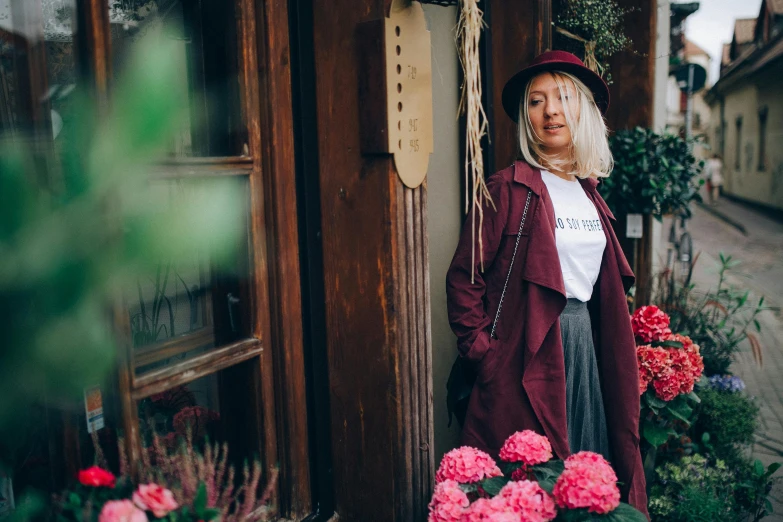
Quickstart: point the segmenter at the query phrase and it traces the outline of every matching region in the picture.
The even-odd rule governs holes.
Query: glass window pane
[[[179,77],[186,88],[188,99],[182,100],[187,106],[189,116],[178,136],[169,146],[171,156],[226,156],[241,155],[245,149],[246,131],[241,116],[239,93],[239,70],[237,23],[234,1],[221,0],[203,0],[197,3],[180,0],[109,0],[114,71],[121,71],[131,45],[143,36],[177,41],[181,59]]]
[[[76,81],[76,62],[75,55],[76,43],[75,0],[52,0],[24,1],[0,0],[0,137],[15,138],[32,135],[58,138],[69,115],[68,106]]]
[[[259,367],[257,359],[252,359],[216,373],[195,380],[185,385],[179,385],[141,400],[137,402],[140,434],[142,445],[152,451],[153,437],[157,436],[169,453],[176,451],[189,434],[196,450],[202,450],[207,443],[229,443],[229,462],[240,465],[249,458],[257,458],[261,450],[260,421],[256,416],[258,398],[254,393]]]
[[[150,189],[151,204],[165,213],[168,202],[177,199],[193,204],[193,198],[203,197],[206,182],[216,188],[234,187],[230,193],[234,199],[224,213],[235,216],[218,225],[225,228],[225,236],[235,238],[230,243],[218,247],[211,244],[197,244],[185,243],[177,259],[156,259],[152,253],[146,265],[147,269],[126,294],[126,299],[134,350],[134,362],[137,374],[168,366],[226,344],[250,337],[249,312],[250,305],[248,268],[248,197],[247,178],[240,177],[195,182],[191,180],[171,180],[155,182]],[[190,237],[198,237],[199,230],[181,230]],[[222,234],[222,229],[212,234]]]

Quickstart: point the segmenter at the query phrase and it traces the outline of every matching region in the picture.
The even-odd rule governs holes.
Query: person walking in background
[[[706,161],[705,169],[707,189],[709,202],[714,205],[717,201],[720,195],[720,188],[722,185],[723,179],[722,175],[723,163],[720,157],[717,153],[714,153],[712,157]]]

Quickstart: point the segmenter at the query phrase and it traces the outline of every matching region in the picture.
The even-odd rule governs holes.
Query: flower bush
[[[671,332],[669,316],[657,307],[652,305],[638,308],[631,317],[631,324],[637,342],[642,343],[637,349],[637,357],[641,400],[641,435],[653,450],[667,442],[670,437],[681,435],[690,425],[693,413],[693,406],[699,402],[699,397],[693,392],[695,384],[700,380],[704,369],[699,347],[689,337]],[[648,469],[653,462],[647,462]]]
[[[527,430],[512,434],[504,443],[499,453],[501,462],[497,463],[486,453],[467,446],[450,451],[443,457],[436,476],[436,487],[429,506],[429,522],[548,522],[562,516],[567,520],[579,520],[606,515],[616,521],[645,522],[645,516],[628,504],[621,503],[616,474],[609,463],[600,455],[589,452],[580,452],[563,461],[553,459],[552,448],[547,438]]]

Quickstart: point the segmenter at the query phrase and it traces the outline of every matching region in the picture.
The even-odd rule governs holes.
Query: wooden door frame
[[[299,521],[312,512],[301,306],[298,235],[296,213],[288,24],[287,3],[263,0],[235,0],[237,5],[240,90],[248,136],[247,159],[197,158],[184,160],[188,168],[166,168],[202,176],[215,169],[248,176],[251,213],[250,236],[253,315],[251,319],[253,339],[239,341],[199,357],[182,366],[200,375],[211,374],[244,361],[258,361],[258,378],[250,391],[256,395],[249,403],[260,418],[259,432],[264,434],[258,444],[265,462],[278,464],[280,472],[277,495],[277,515]],[[140,446],[136,400],[170,384],[172,375],[135,376],[132,361],[128,315],[115,305],[113,321],[119,337],[118,385],[127,449],[131,462],[138,462]],[[79,5],[80,27],[87,31],[82,48],[83,75],[95,91],[102,108],[110,96],[111,50],[108,3],[104,0],[83,0]]]

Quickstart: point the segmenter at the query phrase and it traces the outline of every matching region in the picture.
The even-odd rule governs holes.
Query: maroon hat
[[[597,106],[603,115],[609,107],[609,89],[605,82],[598,74],[586,67],[578,57],[568,52],[562,51],[547,51],[536,57],[530,65],[517,73],[507,81],[502,93],[502,103],[506,112],[513,121],[518,121],[519,104],[521,96],[524,95],[526,85],[530,80],[541,72],[550,71],[560,71],[571,74],[580,80],[591,90]]]

